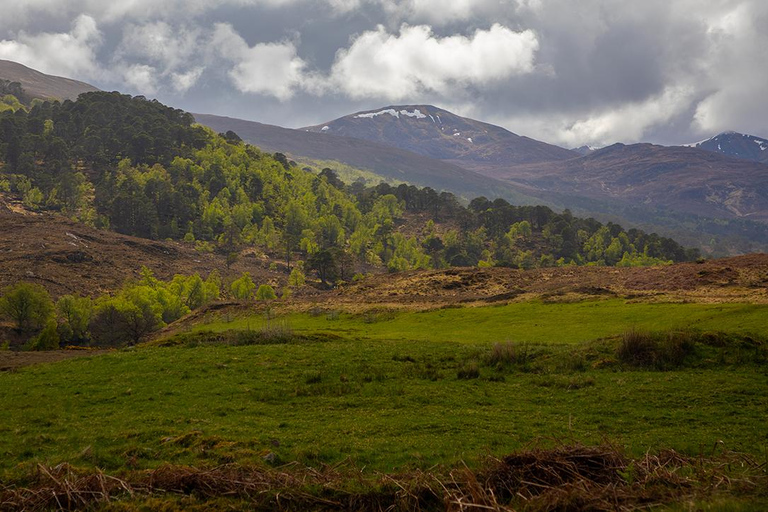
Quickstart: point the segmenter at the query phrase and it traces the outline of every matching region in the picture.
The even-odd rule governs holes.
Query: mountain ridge
[[[234,118],[204,114],[193,114],[198,122],[220,132],[233,131],[248,142],[270,152],[284,152],[296,157],[303,157],[319,160],[332,160],[375,173],[381,176],[422,186],[428,186],[438,191],[445,190],[464,196],[479,195],[513,198],[523,204],[535,204],[536,198],[525,197],[503,182],[474,172],[452,163],[445,162],[406,150],[357,138],[332,135],[331,139],[322,133],[287,128]]]
[[[748,134],[741,133],[734,131],[725,131],[710,138],[695,143],[684,145],[687,147],[693,147],[735,158],[767,164],[768,164],[768,139]]]
[[[17,62],[0,59],[0,79],[20,83],[26,95],[31,99],[37,98],[44,99],[75,100],[81,93],[100,91],[96,87],[86,83],[68,78],[51,75],[40,72]]]

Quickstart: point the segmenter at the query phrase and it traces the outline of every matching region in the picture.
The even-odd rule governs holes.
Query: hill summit
[[[401,105],[384,107],[376,110],[357,112],[323,124],[302,128],[308,131],[368,140],[411,151],[433,158],[467,166],[471,169],[477,165],[508,165],[569,159],[579,156],[569,150],[515,134],[501,127],[460,116],[432,105]]]
[[[727,131],[705,140],[693,144],[689,144],[688,146],[722,154],[726,156],[763,163],[768,163],[768,140],[752,135],[740,133],[732,131]]]

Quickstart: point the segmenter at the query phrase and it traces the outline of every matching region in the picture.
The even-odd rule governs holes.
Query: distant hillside
[[[439,189],[444,188],[465,197],[482,195],[506,197],[515,204],[541,204],[570,209],[576,214],[636,227],[668,236],[702,248],[707,254],[728,255],[767,250],[768,234],[762,221],[765,194],[759,190],[766,174],[764,165],[732,159],[694,148],[665,148],[648,144],[628,146],[619,145],[598,149],[590,148],[585,156],[579,157],[578,152],[568,151],[569,159],[529,164],[507,165],[454,160],[443,161],[422,157],[431,167],[416,166],[413,174],[401,173],[391,159],[399,150],[413,157],[412,153],[363,140],[332,135],[330,125],[320,125],[320,132],[291,130],[232,119],[198,115],[198,120],[221,132],[230,129],[242,135],[248,141],[272,151],[281,151],[304,156],[314,154],[316,159],[336,160],[386,176]],[[443,180],[441,174],[452,167],[444,167],[450,164],[475,170],[478,174],[470,174],[475,181],[479,173],[496,180],[497,188],[489,193],[476,186],[468,186],[459,178]],[[424,121],[424,112],[414,107],[395,111],[401,118]],[[390,112],[358,118],[366,122],[383,117],[397,119]],[[392,130],[409,129],[406,123],[389,125]],[[426,141],[422,153],[433,151],[437,155],[441,149],[430,150]],[[751,183],[759,184],[756,190],[751,187]]]
[[[541,201],[515,191],[513,187],[497,180],[483,176],[458,166],[406,150],[396,148],[352,137],[334,136],[309,131],[288,129],[256,122],[205,114],[194,114],[196,121],[218,132],[232,131],[238,134],[242,139],[267,151],[286,153],[295,158],[305,157],[317,160],[334,160],[358,168],[371,171],[380,176],[420,186],[428,186],[438,191],[445,190],[470,199],[477,196],[502,197],[513,201],[518,204],[540,204]]]
[[[721,154],[725,156],[764,163],[768,164],[768,140],[751,135],[734,132],[725,132],[700,142],[688,145],[690,147],[694,147]]]
[[[691,147],[666,147],[648,144],[623,145],[615,144],[577,159],[516,167],[495,172],[490,176],[509,181],[517,185],[528,187],[532,195],[544,191],[618,202],[650,208],[661,208],[714,218],[732,219],[736,218],[768,221],[768,165],[736,159]]]
[[[460,116],[430,105],[388,106],[378,110],[352,114],[320,125],[304,128],[303,130],[331,135],[352,137],[371,141],[411,151],[433,158],[451,162],[477,172],[486,168],[569,159],[579,155],[571,151],[526,137],[517,135],[503,128]]]
[[[15,62],[0,59],[0,79],[20,83],[24,92],[30,99],[35,98],[46,99],[75,100],[81,93],[99,91],[96,87],[80,81],[45,74]]]
[[[0,289],[22,280],[43,285],[55,296],[71,293],[94,296],[119,290],[127,279],[138,277],[141,265],[147,266],[161,279],[171,279],[174,275],[199,273],[204,277],[215,269],[226,279],[233,279],[247,269],[258,282],[270,282],[277,286],[285,282],[285,275],[268,270],[268,263],[254,258],[244,258],[227,266],[226,255],[197,252],[192,244],[177,242],[149,240],[96,229],[55,214],[33,214],[9,200],[7,196],[0,192],[0,259]]]

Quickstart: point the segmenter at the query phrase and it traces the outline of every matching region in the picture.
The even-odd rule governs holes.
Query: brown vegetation
[[[768,254],[752,254],[743,256],[696,263],[684,263],[666,266],[621,268],[611,267],[564,267],[535,269],[526,271],[506,268],[454,268],[442,270],[416,271],[372,276],[323,296],[323,302],[335,302],[353,307],[357,304],[387,304],[393,307],[409,307],[426,308],[449,304],[476,303],[481,304],[540,298],[547,301],[567,301],[599,296],[619,296],[633,300],[659,300],[672,301],[768,303]]]
[[[67,464],[50,468],[39,464],[32,474],[16,482],[0,483],[0,510],[74,510],[116,506],[121,510],[157,506],[162,498],[164,511],[196,507],[270,510],[404,510],[580,511],[634,510],[689,500],[711,499],[714,495],[729,499],[766,499],[766,467],[748,456],[732,453],[706,458],[689,458],[671,450],[631,460],[611,445],[591,447],[576,445],[546,450],[537,449],[516,453],[499,460],[491,459],[478,472],[465,467],[446,472],[419,472],[395,475],[367,473],[345,465],[315,469],[292,464],[276,468],[228,465],[207,469],[166,465],[154,470],[136,471],[117,476],[91,471],[81,471]]]
[[[176,274],[191,275],[198,272],[205,278],[214,268],[220,272],[226,282],[248,270],[259,283],[270,283],[279,286],[285,283],[287,276],[268,269],[269,261],[251,255],[245,256],[228,266],[224,254],[199,253],[188,243],[150,240],[94,229],[56,214],[35,214],[27,211],[0,195],[0,288],[22,281],[43,285],[54,297],[74,293],[93,297],[119,289],[127,279],[138,278],[142,265],[150,268],[158,279],[168,280]]]

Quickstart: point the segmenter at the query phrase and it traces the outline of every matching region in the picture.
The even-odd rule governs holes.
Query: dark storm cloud
[[[650,0],[641,3],[616,0],[344,0],[129,0],[115,4],[96,0],[0,0],[0,58],[13,59],[46,72],[83,79],[105,89],[144,94],[187,110],[234,116],[292,127],[315,124],[355,111],[396,103],[431,103],[504,126],[514,131],[564,146],[645,140],[681,144],[728,128],[768,136],[768,105],[763,98],[768,80],[768,4],[759,0]]]

